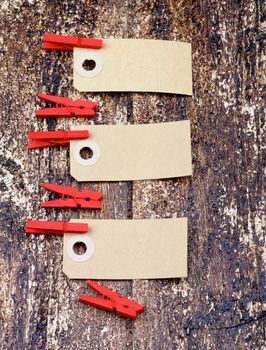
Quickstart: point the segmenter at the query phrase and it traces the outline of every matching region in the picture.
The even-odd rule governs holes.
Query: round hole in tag
[[[94,255],[95,251],[95,245],[93,241],[90,237],[82,235],[74,235],[76,236],[70,238],[67,243],[67,248],[66,248],[68,256],[74,261],[78,262],[82,262],[87,260],[91,258]],[[82,249],[78,251],[77,250],[77,246],[82,247]]]
[[[74,147],[74,153],[73,151],[75,161],[79,163],[81,165],[88,166],[92,165],[97,162],[101,155],[100,149],[98,145],[93,141],[89,140],[84,140],[77,142]]]
[[[77,73],[81,76],[88,78],[92,78],[100,73],[103,67],[103,64],[100,56],[94,52],[90,51],[87,51],[87,52],[80,55],[77,59],[74,64],[74,68]]]

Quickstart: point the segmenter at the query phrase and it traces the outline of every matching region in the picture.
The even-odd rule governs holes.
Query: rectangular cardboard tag
[[[177,219],[108,220],[74,220],[77,222],[88,223],[89,228],[88,234],[64,234],[63,271],[69,278],[78,279],[147,279],[187,277],[187,218],[179,218]],[[74,247],[77,242],[80,244],[85,244],[86,250],[84,254],[80,255],[75,252]]]
[[[182,42],[159,40],[129,39],[104,39],[102,48],[98,50],[79,48],[74,48],[74,71],[73,75],[74,83],[74,87],[80,91],[118,91],[155,92],[183,94],[188,95],[192,95],[192,75],[191,52],[191,44]]]
[[[70,171],[72,176],[78,181],[112,181],[135,180],[168,178],[192,175],[191,152],[190,121],[178,121],[165,123],[138,125],[106,125],[80,126],[76,129],[89,130],[90,134],[89,139],[78,141],[71,141],[70,146]],[[82,159],[82,150],[88,148],[94,153],[90,159]]]

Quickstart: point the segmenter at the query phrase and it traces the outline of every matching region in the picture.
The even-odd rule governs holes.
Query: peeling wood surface
[[[116,350],[129,349],[238,349],[265,349],[265,310],[266,306],[265,277],[265,204],[263,194],[263,160],[265,109],[263,98],[265,91],[265,47],[266,29],[265,4],[262,0],[236,1],[184,1],[180,0],[134,1],[70,1],[1,0],[0,5],[1,76],[0,80],[1,96],[0,157],[1,161],[0,304],[0,349],[112,349]],[[50,149],[28,152],[26,146],[28,130],[48,130],[71,127],[85,120],[35,120],[34,111],[41,106],[35,97],[37,92],[62,95],[74,98],[91,98],[98,102],[98,113],[94,123],[102,124],[163,122],[190,118],[192,125],[193,177],[173,180],[91,184],[92,188],[105,191],[104,208],[101,212],[46,210],[39,208],[39,201],[48,199],[48,194],[39,187],[45,181],[76,185],[69,173],[69,153],[67,149]],[[146,311],[134,322],[77,303],[77,295],[88,292],[84,281],[69,280],[62,272],[62,238],[26,236],[23,230],[24,221],[29,218],[41,219],[100,218],[150,218],[177,217],[185,215],[189,218],[189,275],[187,279],[141,281],[103,282],[106,285],[145,304]],[[72,55],[68,53],[45,52],[40,49],[41,37],[44,32],[97,37],[150,38],[189,41],[193,47],[193,73],[194,97],[152,94],[122,93],[80,94],[72,88]]]

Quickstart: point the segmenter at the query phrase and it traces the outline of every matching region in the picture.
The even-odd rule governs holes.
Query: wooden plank
[[[264,107],[262,97],[265,81],[265,11],[262,0],[245,2],[173,1],[70,1],[59,3],[41,0],[36,3],[29,1],[4,2],[0,5],[1,51],[0,106],[1,110],[0,141],[1,176],[0,277],[0,349],[7,349],[211,349],[263,349],[266,293],[265,288],[265,233],[262,162]],[[68,149],[56,149],[28,152],[26,148],[26,131],[31,130],[58,129],[85,122],[81,120],[36,121],[33,110],[41,105],[35,98],[37,92],[60,94],[75,98],[90,98],[100,103],[95,122],[104,124],[164,122],[189,118],[192,123],[193,177],[173,180],[91,184],[91,188],[105,191],[104,208],[101,212],[45,210],[39,208],[38,203],[49,195],[40,189],[41,182],[46,181],[76,185],[69,173]],[[88,292],[84,281],[69,281],[62,272],[62,242],[61,238],[25,236],[23,226],[27,218],[43,219],[96,218],[141,218],[183,216],[189,217],[189,279],[173,280],[121,282],[105,282],[105,285],[144,303],[147,310],[134,322],[79,304],[76,299],[79,294]],[[190,97],[150,94],[78,94],[72,87],[72,54],[40,51],[41,35],[45,32],[55,32],[63,34],[102,37],[122,37],[172,39],[192,42],[193,58],[194,96]],[[89,186],[82,183],[80,189]]]
[[[265,296],[265,276],[261,273],[264,267],[262,260],[265,226],[262,222],[263,207],[261,147],[262,103],[259,97],[261,86],[252,72],[262,59],[258,52],[260,44],[251,44],[259,36],[259,8],[253,3],[248,6],[230,5],[226,2],[209,5],[205,2],[185,7],[184,2],[174,5],[172,1],[167,6],[158,5],[157,12],[158,33],[153,33],[158,38],[188,40],[193,43],[194,89],[194,98],[163,96],[136,96],[133,103],[135,107],[133,114],[136,123],[153,121],[177,120],[187,117],[192,120],[193,158],[194,170],[192,180],[136,182],[133,187],[133,218],[188,215],[190,224],[189,255],[189,278],[185,280],[138,282],[133,285],[134,298],[143,297],[148,310],[148,317],[140,320],[135,329],[135,348],[162,349],[240,349],[259,348],[263,346],[263,321],[265,317],[262,300]],[[172,19],[166,31],[161,23],[167,18]],[[136,34],[141,37],[147,32],[147,28],[139,27],[141,31]],[[141,336],[146,328],[146,338]],[[255,74],[262,74],[260,69]]]

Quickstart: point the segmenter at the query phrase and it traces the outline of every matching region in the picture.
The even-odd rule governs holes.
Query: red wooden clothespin
[[[75,36],[66,36],[54,34],[45,34],[44,33],[43,38],[42,48],[46,50],[69,51],[73,51],[73,48],[76,47],[85,48],[98,49],[102,48],[103,40],[101,39],[87,38],[83,38]]]
[[[65,233],[87,233],[88,231],[88,224],[80,223],[72,223],[56,221],[46,221],[28,220],[25,225],[25,232],[29,234],[35,234],[56,235],[62,235]]]
[[[38,110],[35,113],[36,117],[40,118],[69,117],[75,116],[76,117],[91,117],[95,116],[95,112],[94,108],[96,107],[96,103],[91,101],[81,100],[73,100],[69,98],[54,96],[43,94],[36,95],[41,99],[56,105],[56,107],[50,108],[46,108]]]
[[[70,144],[70,140],[81,139],[85,139],[89,137],[89,133],[88,130],[81,130],[75,131],[77,130],[73,131],[59,131],[37,132],[29,132],[28,134],[28,138],[32,140],[28,140],[28,149],[31,149],[47,147],[62,146]]]
[[[100,285],[93,281],[87,281],[87,285],[100,295],[102,296],[101,298],[93,296],[80,295],[79,301],[88,305],[90,305],[107,311],[114,312],[121,316],[133,319],[135,320],[140,312],[142,312],[144,309],[143,305],[139,304],[132,300],[122,297],[118,294]]]
[[[101,209],[101,204],[102,192],[99,192],[88,190],[79,191],[77,188],[62,186],[55,184],[43,183],[42,186],[45,189],[52,191],[61,195],[61,199],[47,201],[41,203],[41,207],[48,208],[78,208],[76,207],[84,208],[88,208]]]

